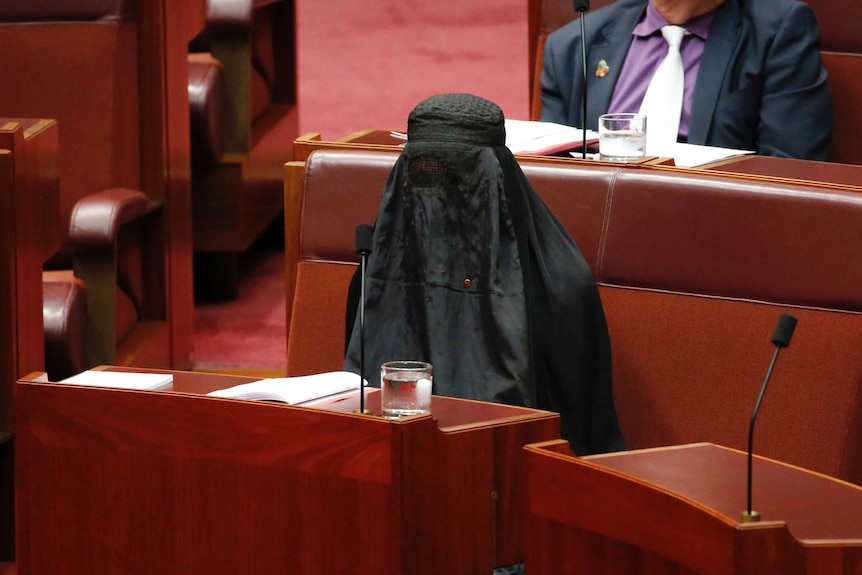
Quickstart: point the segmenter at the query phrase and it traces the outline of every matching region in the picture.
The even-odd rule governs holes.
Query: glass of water
[[[646,131],[646,115],[631,113],[613,113],[599,116],[599,145],[600,159],[604,161],[611,161],[628,162],[638,160],[645,156],[647,132]]]
[[[430,363],[419,361],[392,361],[381,364],[381,407],[383,416],[393,418],[404,416],[430,413],[433,375],[433,369]]]

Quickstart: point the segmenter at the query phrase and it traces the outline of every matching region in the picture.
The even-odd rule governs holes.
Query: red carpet
[[[405,129],[408,112],[425,97],[444,92],[469,92],[489,99],[500,105],[508,118],[527,119],[528,113],[527,0],[442,0],[435,2],[412,0],[320,0],[297,3],[300,133],[318,132],[328,139],[339,138],[366,128]],[[269,250],[248,257],[238,300],[230,303],[198,305],[196,312],[195,369],[202,370],[277,375],[285,370],[285,318],[283,254]]]
[[[239,296],[236,301],[208,304],[197,304],[195,312],[195,370],[202,371],[257,373],[263,376],[282,376],[286,366],[286,340],[284,288],[284,252],[271,249],[251,252],[242,261],[242,282],[239,287]]]
[[[298,3],[298,38],[300,127],[302,132],[320,132],[326,138],[339,138],[365,128],[404,129],[409,111],[421,100],[430,95],[447,92],[468,92],[484,97],[500,105],[507,117],[526,120],[529,115],[527,29],[527,0],[439,0],[435,2],[416,0],[327,0]]]

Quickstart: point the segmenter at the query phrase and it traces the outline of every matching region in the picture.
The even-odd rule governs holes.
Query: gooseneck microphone
[[[788,347],[797,323],[797,317],[787,314],[781,314],[772,337],[772,343],[776,346],[765,378],[758,396],[750,422],[748,435],[747,494],[747,508],[741,515],[741,522],[746,523],[760,521],[760,514],[752,509],[752,478],[753,456],[753,437],[756,418],[777,358],[781,348]]]
[[[585,14],[590,8],[590,4],[589,0],[573,0],[574,10],[580,14],[581,39],[583,83],[582,108],[582,159],[586,159],[587,147],[587,91],[588,73],[585,34],[586,36],[585,19]]]
[[[366,379],[365,368],[365,304],[366,268],[368,256],[372,251],[373,226],[366,224],[359,224],[355,230],[355,251],[360,257],[360,291],[359,312],[360,344],[360,406],[358,412],[365,414],[370,414],[370,411],[365,409],[365,392],[364,388]]]

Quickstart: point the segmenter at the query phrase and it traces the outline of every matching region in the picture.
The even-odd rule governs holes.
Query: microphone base
[[[743,511],[740,515],[740,523],[751,523],[760,522],[761,516],[759,512],[755,511]]]
[[[362,410],[360,409],[356,409],[352,411],[354,412],[353,413],[365,415],[372,415],[371,411],[367,409]]]

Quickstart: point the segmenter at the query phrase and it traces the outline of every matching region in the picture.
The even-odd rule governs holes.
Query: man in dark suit
[[[831,98],[819,52],[819,33],[813,11],[800,0],[620,0],[589,14],[585,20],[588,75],[587,128],[597,130],[598,115],[608,112],[637,112],[650,79],[667,49],[659,28],[667,23],[683,26],[687,31],[681,49],[685,72],[685,88],[679,133],[681,142],[750,150],[760,154],[823,160],[829,157],[831,134]],[[550,35],[546,43],[541,81],[543,110],[541,120],[577,126],[581,125],[583,84],[580,23],[575,20]]]

